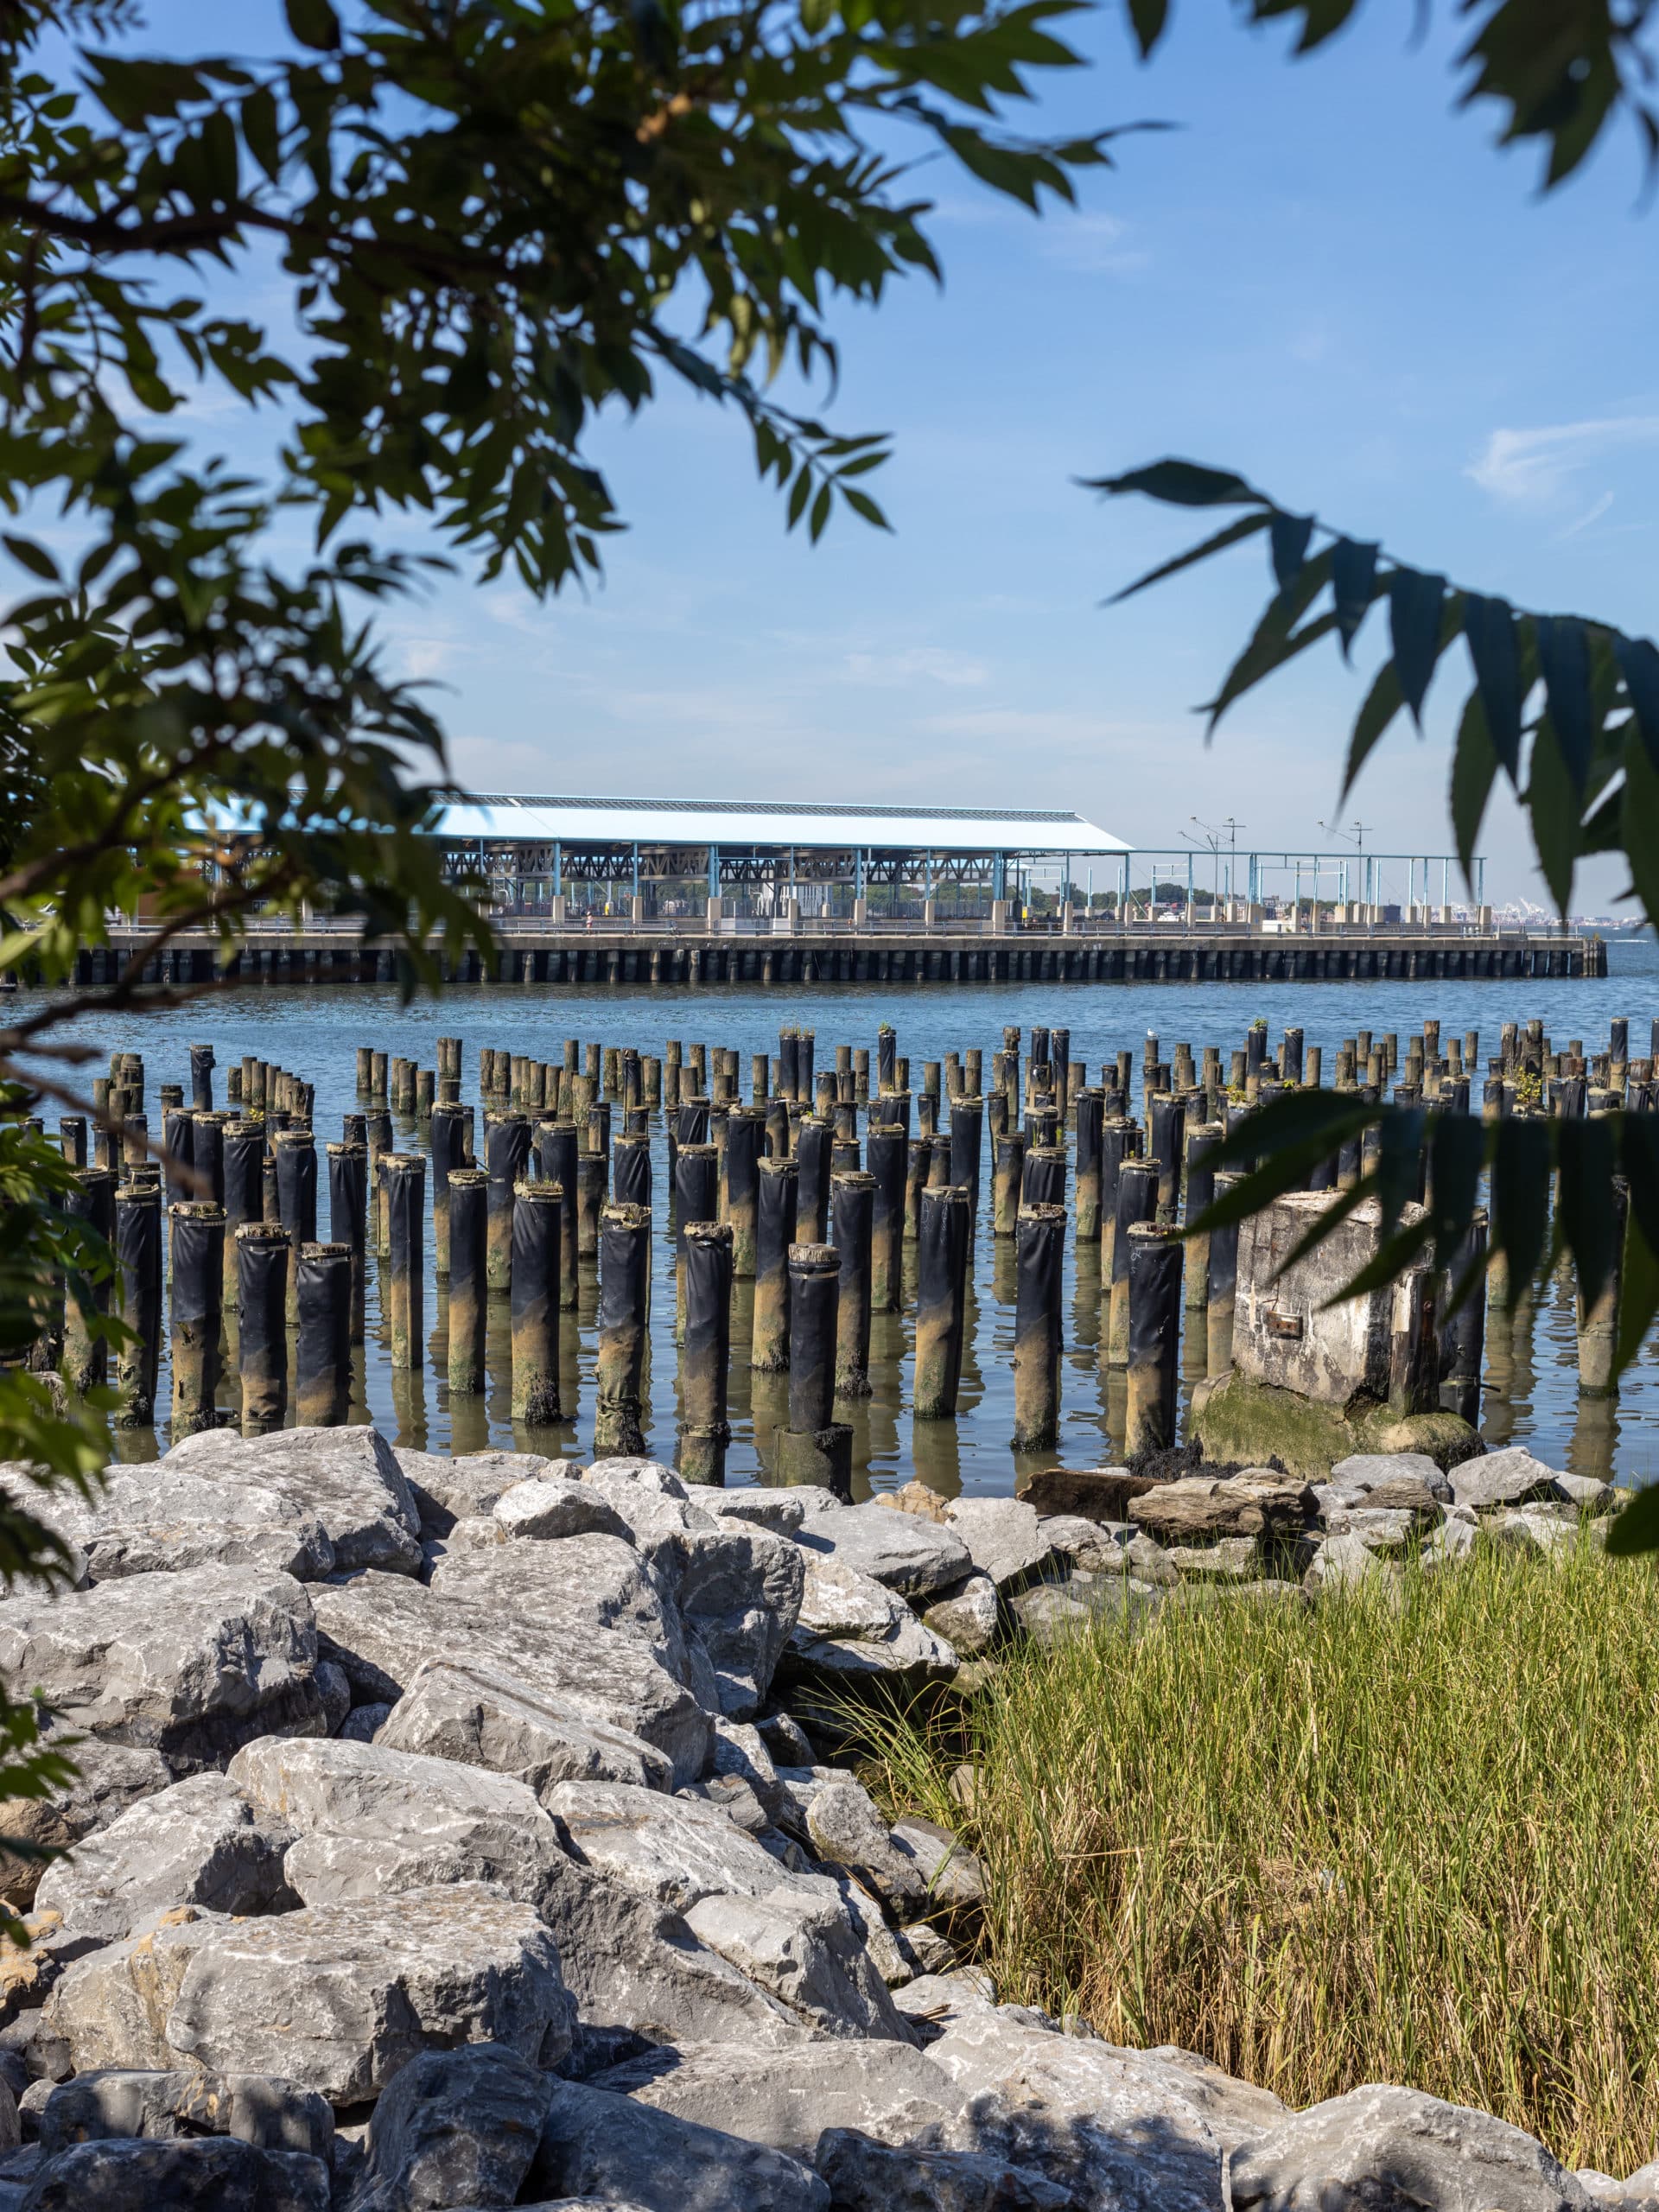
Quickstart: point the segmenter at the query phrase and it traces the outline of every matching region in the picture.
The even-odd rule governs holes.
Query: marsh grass
[[[1497,2113],[1539,2136],[1564,2161],[1624,2174],[1650,2158],[1659,2139],[1659,1581],[1645,1562],[1612,1563],[1586,1544],[1560,1563],[1483,1551],[1452,1572],[1325,1596],[1313,1610],[1232,1602],[1191,1611],[1166,1605],[1140,1635],[1112,1624],[1047,1652],[1018,1653],[956,1713],[877,1719],[865,1737],[868,1779],[889,1804],[929,1811],[960,1827],[984,1860],[989,1892],[980,1952],[1006,1999],[1083,2014],[1114,2043],[1188,2046],[1301,2107],[1370,2080],[1402,2083]],[[977,1768],[967,1816],[947,1787],[961,1759]]]

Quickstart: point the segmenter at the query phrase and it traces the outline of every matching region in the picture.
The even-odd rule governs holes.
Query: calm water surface
[[[214,1103],[225,1104],[225,1072],[247,1052],[279,1064],[315,1085],[315,1125],[321,1145],[361,1103],[355,1095],[355,1050],[365,1044],[433,1065],[439,1033],[464,1039],[462,1096],[476,1105],[480,1048],[488,1046],[556,1062],[566,1034],[660,1055],[670,1037],[737,1049],[746,1097],[749,1054],[776,1050],[780,1025],[816,1030],[817,1067],[832,1066],[837,1042],[874,1048],[880,1021],[893,1022],[918,1090],[922,1061],[980,1046],[988,1072],[1004,1025],[1042,1025],[1069,1027],[1071,1058],[1090,1071],[1156,1033],[1166,1060],[1178,1040],[1236,1050],[1254,1018],[1265,1017],[1273,1043],[1293,1024],[1325,1049],[1327,1081],[1338,1045],[1360,1027],[1405,1036],[1437,1017],[1445,1036],[1478,1029],[1483,1059],[1495,1049],[1502,1022],[1539,1017],[1558,1050],[1577,1039],[1589,1053],[1605,1048],[1612,1017],[1630,1019],[1631,1052],[1643,1055],[1659,1004],[1659,948],[1649,943],[1613,944],[1608,978],[1586,982],[817,987],[728,986],[699,990],[532,985],[463,988],[406,1008],[385,988],[246,988],[142,1020],[90,1018],[86,1033],[103,1049],[141,1049],[153,1132],[162,1082],[188,1083],[187,1044],[211,1038],[218,1053]],[[1011,1490],[1013,1245],[990,1236],[988,1131],[959,1414],[955,1422],[912,1423],[912,1314],[874,1317],[870,1399],[837,1408],[855,1427],[855,1464],[872,1488],[893,1488],[917,1472],[945,1492]],[[511,1422],[505,1298],[493,1300],[488,1392],[452,1404],[444,1383],[445,1300],[431,1275],[428,1233],[427,1362],[420,1372],[394,1375],[387,1357],[377,1262],[369,1261],[367,1332],[353,1412],[407,1446],[460,1452],[496,1446],[578,1456],[591,1449],[597,1282],[584,1268],[580,1313],[564,1316],[563,1427],[531,1431]],[[1488,1362],[1481,1427],[1491,1442],[1527,1442],[1550,1464],[1639,1478],[1659,1473],[1659,1350],[1643,1352],[1613,1407],[1579,1405],[1571,1280],[1557,1278],[1538,1301],[1530,1342]],[[1068,1245],[1062,1443],[1057,1457],[1083,1465],[1105,1463],[1122,1442],[1122,1379],[1101,1369],[1098,1264]],[[785,1411],[787,1377],[753,1375],[747,1364],[752,1287],[739,1285],[734,1317],[729,1482],[763,1482],[768,1439]],[[654,1452],[671,1459],[677,1418],[677,1349],[666,1325],[652,1331],[646,1436]],[[663,1118],[654,1116],[655,1312],[671,1316],[673,1260]],[[166,1429],[123,1436],[123,1456],[144,1459],[166,1447]],[[232,1414],[238,1402],[232,1338],[221,1403]],[[399,1149],[421,1149],[413,1123],[396,1123]],[[1201,1332],[1196,1368],[1186,1362],[1182,1404],[1203,1371]],[[326,1174],[319,1209],[327,1233]],[[157,1403],[168,1402],[165,1364]]]

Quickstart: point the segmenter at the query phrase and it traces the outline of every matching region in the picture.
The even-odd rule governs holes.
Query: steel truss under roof
[[[472,849],[507,846],[558,850],[562,872],[583,875],[610,855],[638,856],[642,874],[701,874],[716,849],[723,869],[733,873],[760,855],[795,854],[798,874],[815,874],[814,854],[836,864],[862,853],[872,874],[885,874],[879,855],[932,855],[942,868],[950,860],[1103,855],[1126,852],[1127,843],[1071,810],[905,806],[490,794],[461,799],[443,810],[435,833],[447,842]]]

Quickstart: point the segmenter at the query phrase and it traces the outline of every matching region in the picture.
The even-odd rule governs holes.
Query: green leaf
[[[1590,772],[1595,729],[1591,692],[1590,651],[1586,625],[1577,618],[1538,616],[1534,620],[1539,666],[1544,681],[1549,711],[1566,769],[1576,791],[1582,797]]]
[[[1238,475],[1176,459],[1167,459],[1118,477],[1087,480],[1087,487],[1112,496],[1139,493],[1168,505],[1195,506],[1249,503],[1266,507],[1271,505]]]
[[[1105,604],[1115,605],[1268,527],[1271,518],[1265,512],[1243,517],[1199,544],[1152,569],[1112,596]]]
[[[278,181],[282,168],[278,116],[275,96],[269,87],[261,86],[250,93],[241,107],[242,134],[248,151],[271,182]]]
[[[1621,1374],[1639,1352],[1659,1308],[1659,1116],[1643,1112],[1619,1116],[1619,1165],[1630,1192],[1616,1366]]]
[[[1440,613],[1446,587],[1444,576],[1396,567],[1389,578],[1392,651],[1402,697],[1421,728],[1423,702],[1442,649]]]
[[[292,35],[301,45],[312,50],[333,53],[340,48],[341,33],[339,18],[328,0],[284,0],[286,17]]]
[[[1128,0],[1128,10],[1132,29],[1142,59],[1148,59],[1164,34],[1167,16],[1167,0]]]
[[[1208,734],[1211,735],[1226,709],[1250,689],[1332,630],[1338,618],[1332,612],[1295,631],[1294,627],[1330,579],[1330,556],[1328,552],[1306,563],[1295,581],[1275,595],[1262,616],[1251,639],[1226,677],[1216,697],[1205,710],[1210,716]]]
[[[1621,839],[1636,893],[1649,921],[1659,918],[1659,764],[1637,727],[1632,726],[1625,739],[1624,751],[1624,783],[1620,796]]]
[[[1633,713],[1649,757],[1656,768],[1659,768],[1659,650],[1649,640],[1615,636],[1614,651]]]
[[[1659,1484],[1652,1484],[1637,1491],[1629,1503],[1617,1515],[1608,1529],[1605,1548],[1608,1555],[1618,1557],[1633,1557],[1659,1550]]]
[[[1533,741],[1525,801],[1529,814],[1535,845],[1545,879],[1560,912],[1565,916],[1568,910],[1580,844],[1580,807],[1578,796],[1563,760],[1552,721],[1547,712],[1541,719]]]
[[[1465,878],[1472,891],[1475,847],[1498,763],[1488,734],[1479,691],[1470,692],[1461,716],[1454,749],[1451,780],[1451,811],[1456,849]]]
[[[1333,598],[1338,615],[1340,642],[1344,661],[1349,658],[1352,642],[1376,594],[1376,571],[1379,544],[1339,537],[1332,548]]]
[[[1514,780],[1519,778],[1522,697],[1519,653],[1513,612],[1507,601],[1471,594],[1466,596],[1464,612],[1465,633],[1483,704],[1489,738],[1499,759]]]
[[[1273,570],[1277,586],[1282,591],[1291,588],[1302,571],[1315,520],[1312,515],[1298,517],[1274,509],[1270,518],[1270,549]]]
[[[1491,1227],[1493,1250],[1503,1252],[1509,1262],[1508,1306],[1511,1310],[1523,1298],[1538,1271],[1548,1238],[1551,1160],[1550,1125],[1542,1120],[1508,1117],[1497,1123],[1491,1179]]]
[[[1617,1219],[1611,1189],[1615,1153],[1614,1130],[1607,1116],[1562,1120],[1557,1135],[1559,1173],[1559,1231],[1573,1256],[1581,1296],[1586,1305],[1592,1304],[1604,1288],[1614,1262]]]
[[[10,534],[0,535],[0,543],[18,563],[37,577],[54,582],[60,582],[60,570],[52,556],[45,549],[30,540]]]

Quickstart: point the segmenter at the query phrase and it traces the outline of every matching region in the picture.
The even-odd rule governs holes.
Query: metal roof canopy
[[[1128,845],[1072,811],[912,806],[868,806],[795,803],[484,794],[448,805],[440,817],[435,834],[448,840],[591,843],[854,848],[983,854],[1103,855],[1126,852]]]

